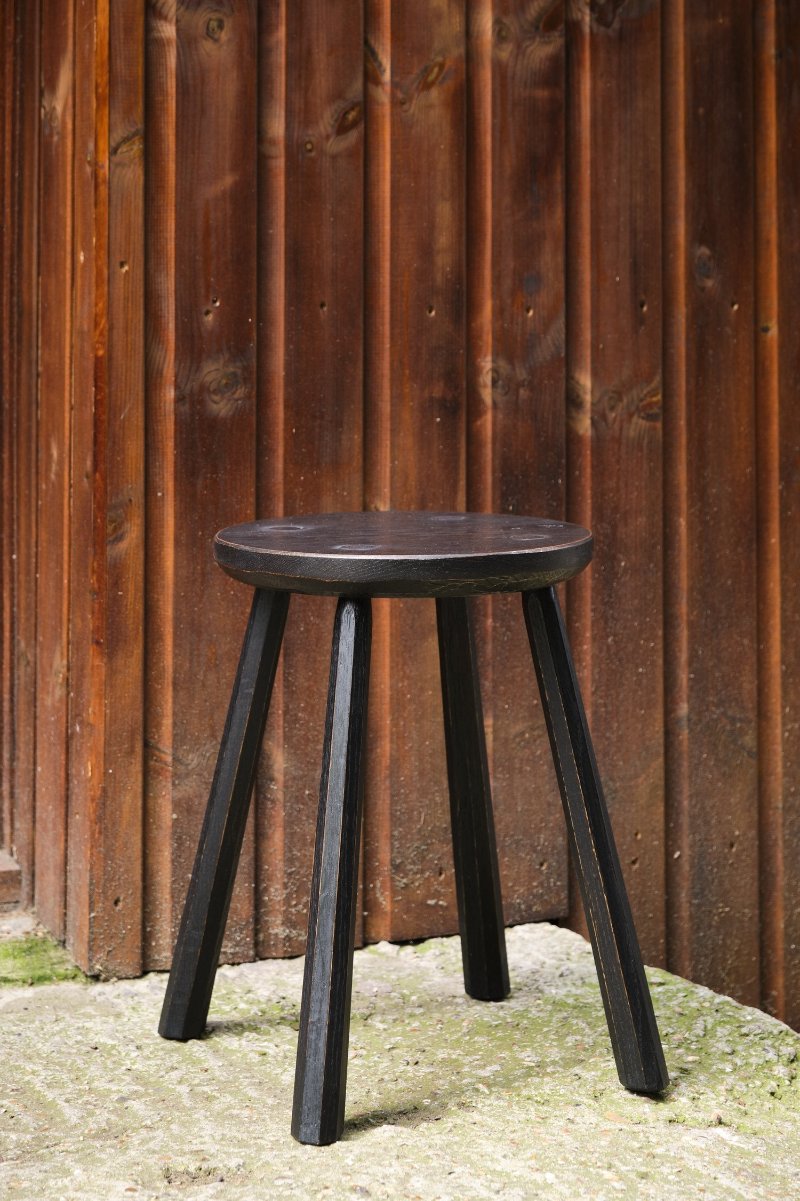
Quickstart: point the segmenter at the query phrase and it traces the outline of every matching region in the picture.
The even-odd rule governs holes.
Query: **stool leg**
[[[311,895],[295,1081],[292,1133],[302,1144],[327,1145],[341,1137],[344,1117],[362,801],[362,762],[367,703],[371,631],[371,607],[369,599],[340,598],[335,619]]]
[[[568,641],[555,590],[549,588],[523,594],[523,607],[575,861],[618,1073],[623,1086],[634,1092],[655,1093],[664,1089],[669,1081],[632,916],[614,841]]]
[[[202,1035],[205,1025],[248,814],[250,799],[285,623],[290,594],[256,590],[245,635],[189,888],[183,912],[159,1026],[160,1036],[184,1041]]]
[[[437,598],[436,604],[456,888],[466,994],[479,1000],[496,1001],[506,998],[510,992],[501,896],[481,700],[474,641],[466,598]]]

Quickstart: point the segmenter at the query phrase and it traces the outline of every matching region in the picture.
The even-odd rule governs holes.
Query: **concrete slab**
[[[289,1125],[302,961],[271,961],[220,970],[208,1037],[187,1045],[161,1041],[155,1032],[166,977],[97,984],[72,982],[0,989],[3,1080],[0,1093],[0,1196],[11,1199],[223,1199],[421,1199],[425,1201],[635,1198],[667,1201],[800,1198],[800,1037],[769,1017],[660,971],[648,972],[674,1084],[662,1101],[630,1096],[618,1085],[588,944],[572,932],[538,924],[507,932],[513,995],[503,1005],[472,1002],[461,991],[459,940],[447,939],[401,948],[384,944],[356,953],[346,1135],[339,1145],[322,1149],[301,1147],[290,1138]]]

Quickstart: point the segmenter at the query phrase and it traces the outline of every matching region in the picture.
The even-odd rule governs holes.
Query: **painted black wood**
[[[436,605],[455,874],[465,987],[467,994],[478,1000],[500,1001],[510,992],[504,933],[504,926],[482,708],[473,633],[466,598],[437,598]]]
[[[362,803],[362,768],[371,639],[371,608],[369,598],[340,599],[335,619],[315,849],[291,1132],[302,1144],[327,1145],[341,1136],[344,1116]]]
[[[555,590],[549,588],[523,595],[523,607],[575,861],[618,1073],[622,1084],[631,1091],[656,1094],[668,1086],[669,1080],[632,916],[615,845],[569,645]]]
[[[213,546],[218,564],[229,574],[253,586],[319,594],[342,595],[405,596],[465,595],[539,588],[569,578],[588,564],[592,553],[592,534],[577,525],[537,518],[490,514],[388,511],[333,513],[271,519],[235,526],[218,532]]]
[[[253,599],[194,866],[175,949],[159,1027],[162,1038],[185,1040],[201,1036],[204,1030],[246,824],[254,777],[272,690],[290,595],[257,589]]]

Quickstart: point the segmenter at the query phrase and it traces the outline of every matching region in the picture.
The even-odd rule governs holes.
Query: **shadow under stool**
[[[337,1141],[343,1130],[362,802],[362,769],[370,654],[372,597],[429,597],[436,602],[456,886],[466,994],[479,1000],[500,1001],[510,992],[480,693],[468,597],[501,592],[520,594],[619,1077],[628,1090],[651,1094],[666,1088],[668,1075],[555,585],[579,573],[592,559],[592,535],[580,526],[536,518],[480,514],[391,511],[329,514],[260,521],[231,527],[215,536],[215,558],[224,571],[255,590],[158,1029],[164,1038],[188,1040],[204,1032],[291,592],[339,596],[334,627],[291,1131],[300,1142],[321,1145]]]

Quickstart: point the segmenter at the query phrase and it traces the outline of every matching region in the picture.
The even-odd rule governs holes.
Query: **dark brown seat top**
[[[374,511],[315,514],[263,520],[229,527],[217,533],[214,544],[216,561],[228,574],[255,587],[315,594],[390,596],[454,596],[541,588],[574,576],[590,562],[593,536],[581,526],[540,518],[471,513]]]

